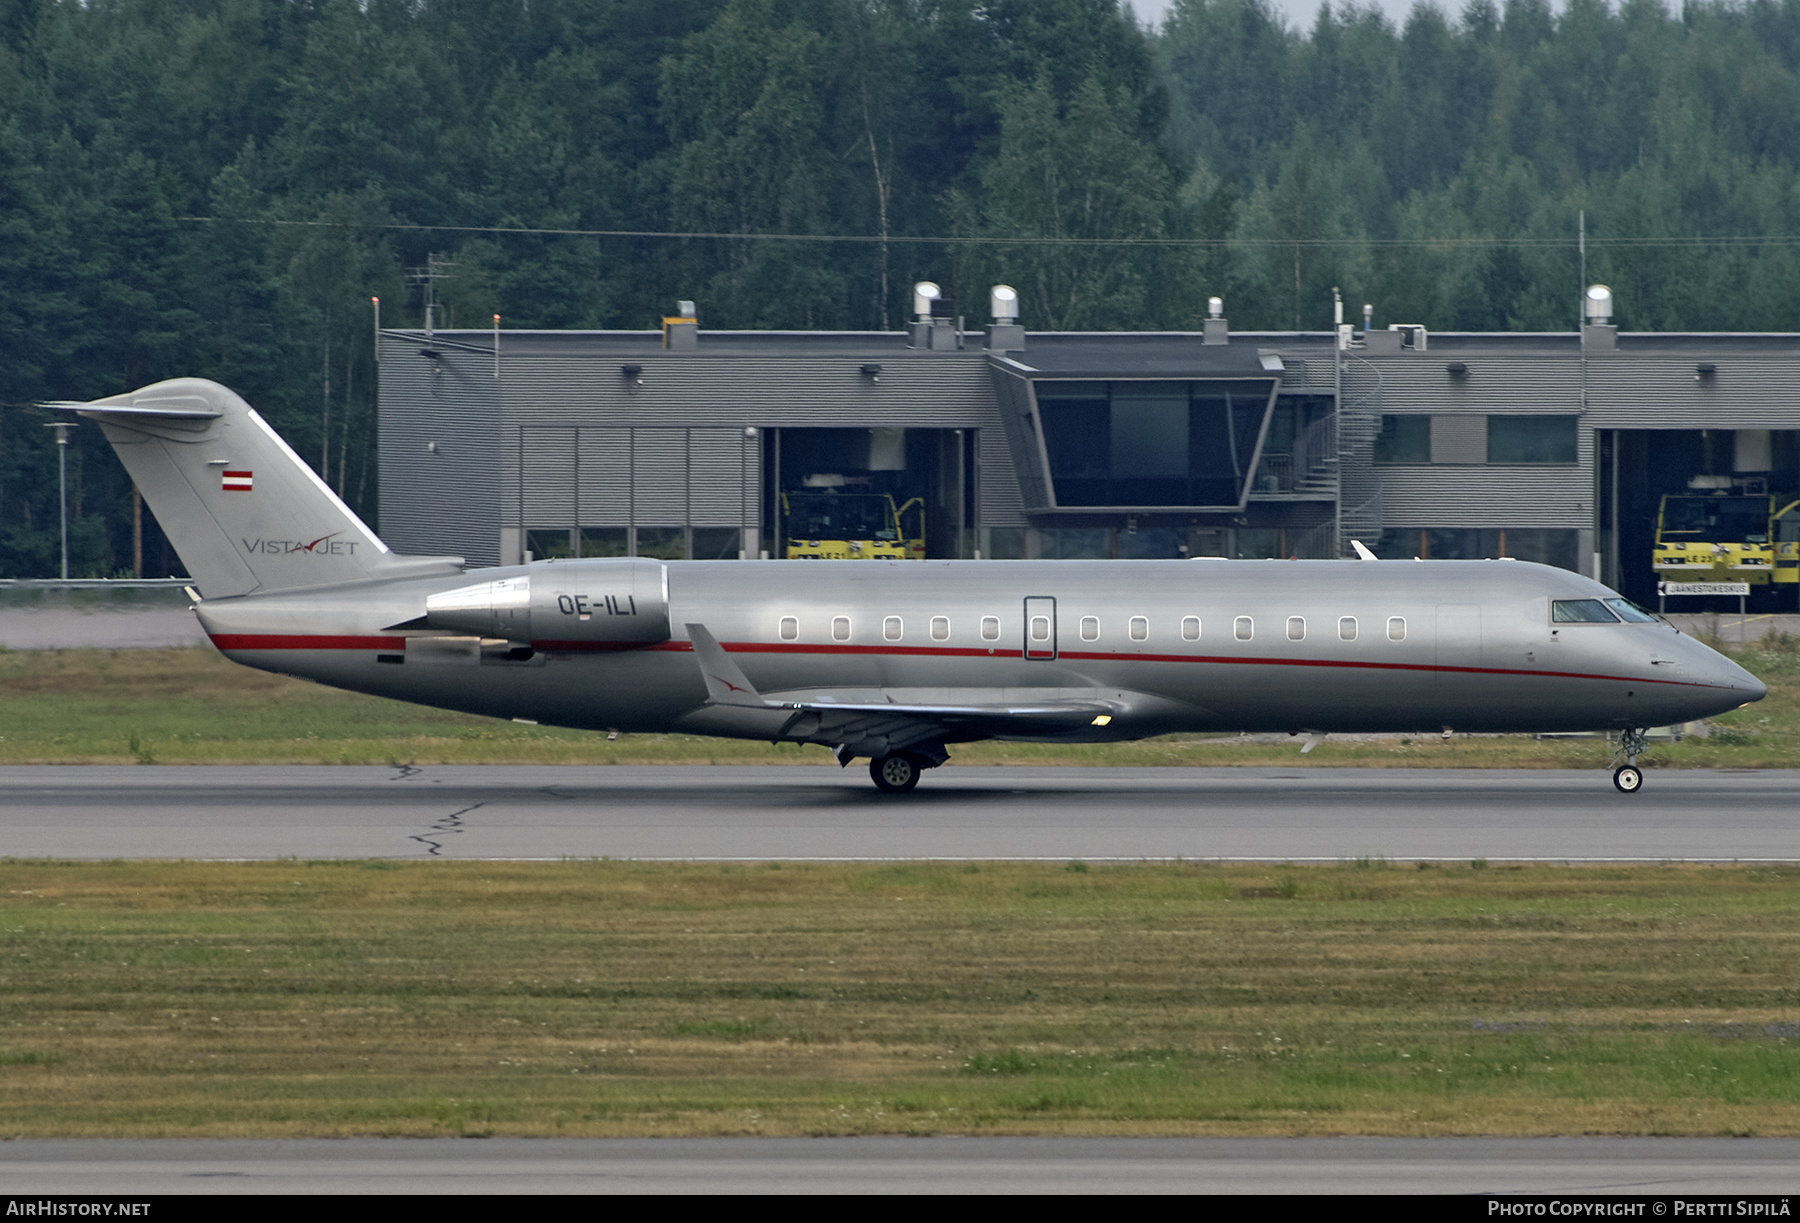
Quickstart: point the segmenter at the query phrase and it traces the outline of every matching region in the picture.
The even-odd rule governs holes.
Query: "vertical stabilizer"
[[[161,382],[131,393],[86,403],[60,405],[98,422],[201,592],[206,598],[458,570],[462,559],[401,557],[395,555],[239,395],[209,380],[186,378]]]

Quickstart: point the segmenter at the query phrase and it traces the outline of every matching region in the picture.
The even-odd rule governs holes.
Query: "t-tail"
[[[238,394],[205,379],[185,378],[161,382],[130,393],[90,402],[55,404],[97,421],[204,597],[212,599],[270,591],[456,572],[464,563],[458,558],[396,556]]]

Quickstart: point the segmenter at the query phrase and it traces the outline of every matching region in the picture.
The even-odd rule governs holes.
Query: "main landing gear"
[[[1639,791],[1643,784],[1643,774],[1637,763],[1637,757],[1647,749],[1647,737],[1643,729],[1628,729],[1622,732],[1617,754],[1624,756],[1624,763],[1618,765],[1613,772],[1613,784],[1618,791],[1625,794],[1633,794]]]
[[[879,790],[888,794],[901,794],[909,792],[917,785],[926,762],[911,753],[898,753],[872,759],[870,765],[870,776]]]

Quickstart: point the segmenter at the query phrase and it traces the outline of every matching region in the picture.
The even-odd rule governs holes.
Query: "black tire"
[[[908,754],[902,753],[875,758],[870,763],[870,775],[877,788],[884,793],[899,794],[910,792],[918,783],[922,770],[918,759]]]
[[[1625,765],[1616,769],[1613,775],[1613,783],[1616,789],[1622,793],[1633,794],[1639,791],[1643,784],[1643,776],[1641,771],[1637,766]]]

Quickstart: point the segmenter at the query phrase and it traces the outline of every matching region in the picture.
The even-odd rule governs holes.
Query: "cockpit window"
[[[1600,599],[1574,599],[1570,600],[1553,600],[1552,605],[1552,621],[1560,623],[1616,623],[1617,619]]]
[[[1609,598],[1604,601],[1608,607],[1627,623],[1655,623],[1657,618],[1624,598]]]

